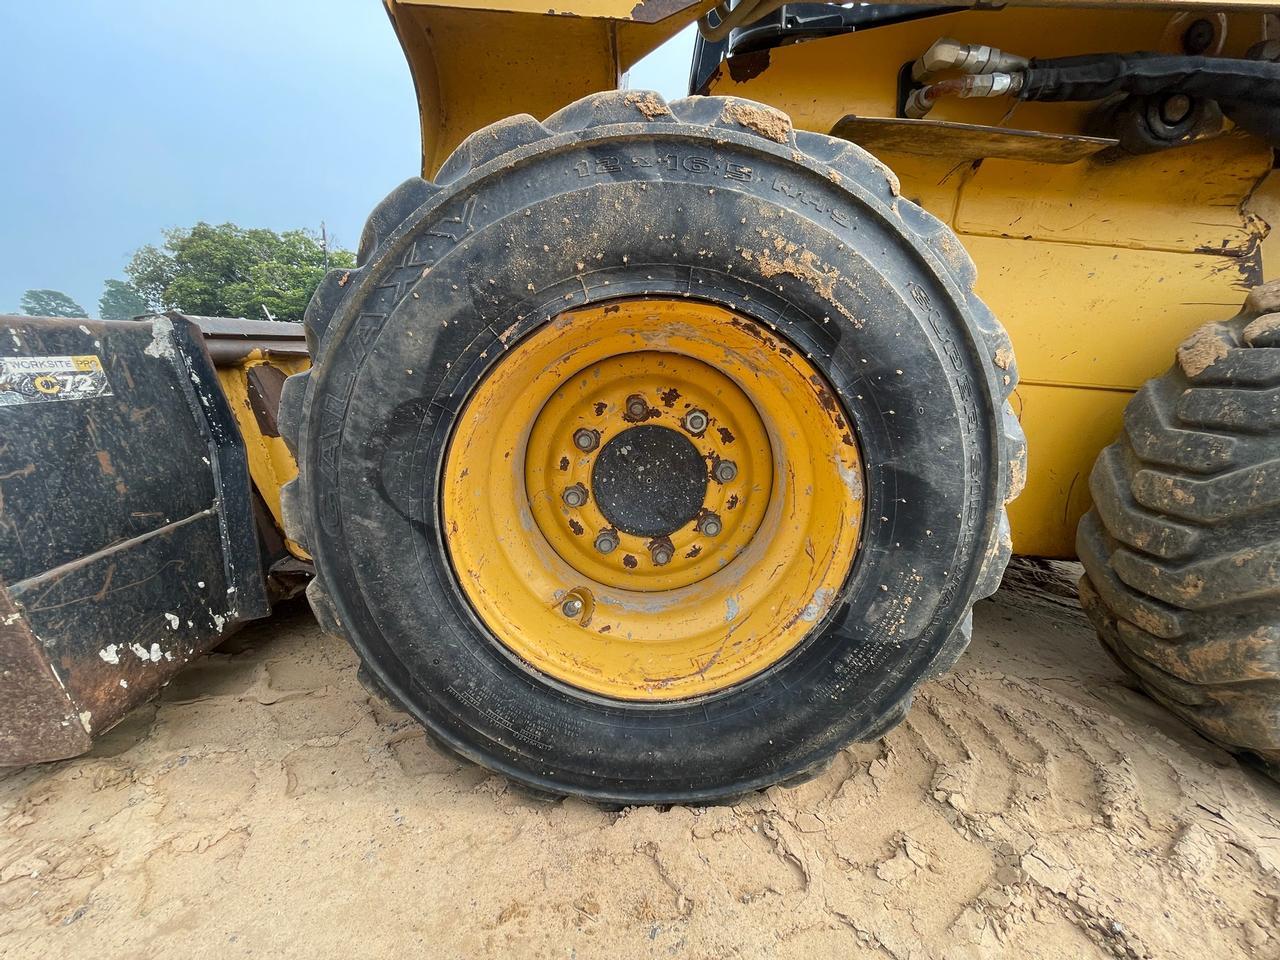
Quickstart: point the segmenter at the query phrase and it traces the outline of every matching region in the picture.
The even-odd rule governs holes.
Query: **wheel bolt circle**
[[[617,533],[610,529],[599,531],[594,541],[594,546],[597,551],[603,554],[607,554],[612,552],[619,546],[619,539]]]
[[[561,611],[566,617],[575,618],[581,615],[583,608],[583,604],[581,599],[575,596],[570,596],[564,600],[561,606]]]
[[[580,428],[573,434],[573,442],[575,447],[581,451],[585,452],[589,452],[595,449],[599,443],[600,435],[598,431],[590,428]]]
[[[628,397],[625,404],[626,413],[628,417],[634,420],[639,420],[643,419],[647,416],[649,408],[648,402],[644,396],[639,394],[633,394]]]
[[[584,485],[579,482],[573,485],[565,488],[562,493],[562,499],[565,504],[572,508],[577,508],[586,504],[588,499],[588,494]]]
[[[707,514],[698,521],[697,528],[699,532],[706,536],[713,537],[718,536],[722,530],[722,523],[719,517],[714,514]]]
[[[682,419],[682,423],[687,432],[696,435],[703,433],[707,428],[709,421],[708,414],[704,411],[699,409],[695,409],[687,412]]]
[[[712,475],[717,482],[724,483],[730,482],[737,477],[737,466],[733,461],[727,460],[718,460],[713,468]]]

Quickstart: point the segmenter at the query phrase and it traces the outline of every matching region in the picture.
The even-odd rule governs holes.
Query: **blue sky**
[[[4,93],[3,137],[0,141],[0,312],[15,312],[24,289],[51,288],[67,292],[94,316],[104,279],[118,277],[134,248],[161,239],[161,229],[204,221],[280,230],[325,225],[338,242],[353,248],[367,212],[390,188],[418,170],[417,112],[407,68],[379,0],[221,0],[216,4],[164,0],[87,0],[51,6],[14,0],[0,6],[0,88]],[[678,97],[685,92],[692,38],[688,31],[632,70],[630,84]]]

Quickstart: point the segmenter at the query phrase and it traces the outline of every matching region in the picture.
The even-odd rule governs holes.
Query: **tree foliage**
[[[304,229],[280,233],[265,229],[246,229],[230,223],[215,225],[202,222],[188,229],[167,230],[162,246],[147,245],[137,250],[124,270],[131,286],[151,310],[176,310],[190,314],[301,321],[305,307],[326,269],[326,253],[318,237]],[[354,266],[354,255],[348,250],[330,249],[327,256],[329,268]]]
[[[23,295],[20,302],[20,309],[25,315],[36,316],[79,318],[87,316],[85,309],[68,295],[60,291],[49,289],[29,289]]]
[[[148,304],[135,287],[125,281],[109,278],[104,284],[104,290],[99,300],[99,316],[103,319],[113,320],[130,319],[148,312]]]

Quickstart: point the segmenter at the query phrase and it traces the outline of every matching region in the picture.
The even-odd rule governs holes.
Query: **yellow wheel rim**
[[[493,635],[526,663],[552,678],[605,697],[644,701],[672,700],[713,693],[748,679],[782,659],[814,629],[832,605],[854,562],[862,520],[862,465],[857,444],[829,385],[802,355],[755,321],[713,305],[683,300],[629,300],[564,313],[510,350],[477,387],[461,412],[447,451],[442,490],[445,539],[462,591]]]

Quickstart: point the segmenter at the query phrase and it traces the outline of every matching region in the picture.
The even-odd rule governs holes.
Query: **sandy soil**
[[[410,720],[368,696],[355,680],[352,654],[301,613],[251,629],[170,686],[161,699],[109,735],[89,757],[7,775],[0,783],[0,951],[6,957],[625,957],[1280,958],[1280,789],[1192,734],[1127,686],[1096,645],[1065,581],[1023,565],[977,610],[975,642],[951,676],[925,686],[906,722],[882,741],[848,748],[823,777],[796,789],[774,789],[732,807],[604,810],[576,802],[548,803],[431,749]]]

